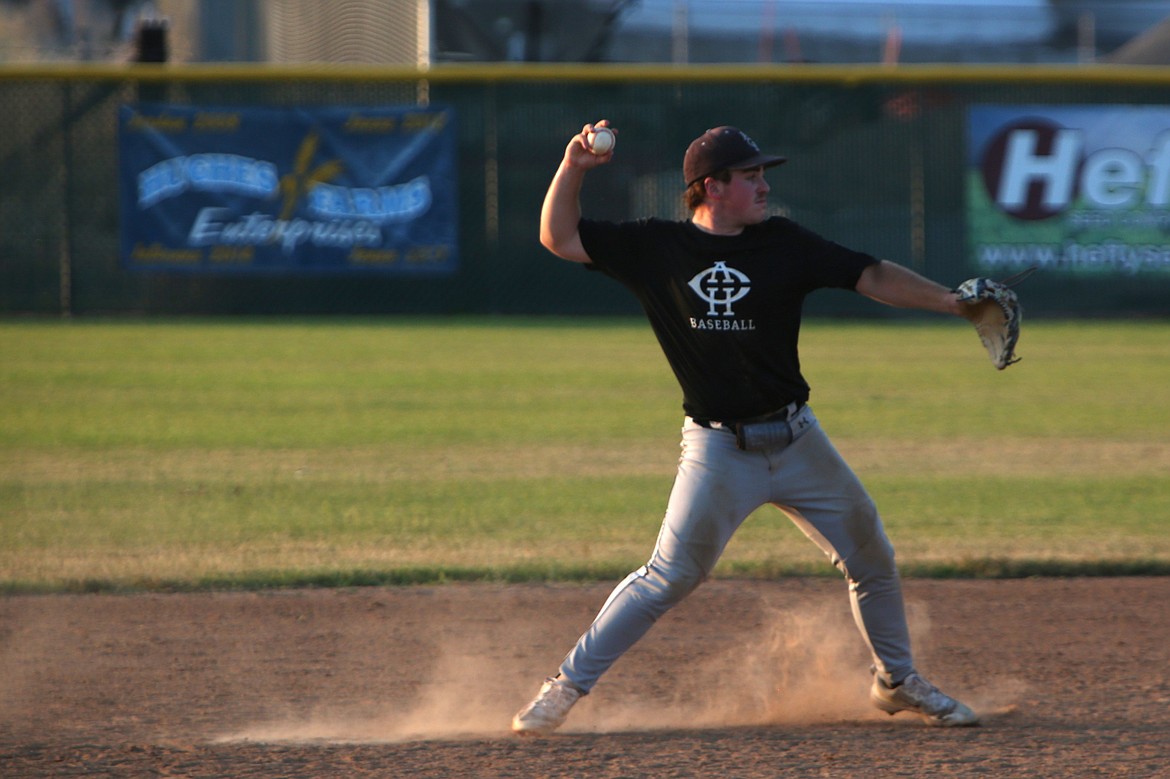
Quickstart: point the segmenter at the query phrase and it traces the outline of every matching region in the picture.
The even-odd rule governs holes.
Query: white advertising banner
[[[1170,275],[1170,108],[1115,105],[1075,106],[975,106],[969,109],[967,207],[970,260],[979,272],[1002,274],[1030,266],[1067,274]]]

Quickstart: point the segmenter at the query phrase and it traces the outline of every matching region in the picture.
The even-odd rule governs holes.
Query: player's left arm
[[[876,301],[893,307],[918,309],[968,318],[970,307],[962,304],[954,291],[896,263],[882,260],[865,268],[855,287],[857,292]]]

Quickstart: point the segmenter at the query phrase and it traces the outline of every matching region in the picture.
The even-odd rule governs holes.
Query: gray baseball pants
[[[703,427],[687,417],[682,432],[682,450],[678,471],[657,542],[649,561],[619,583],[560,667],[561,677],[586,692],[663,614],[693,591],[711,572],[734,532],[751,513],[768,502],[780,508],[830,559],[846,578],[855,621],[873,656],[876,673],[889,683],[899,683],[914,669],[900,580],[891,546],[874,503],[854,473],[836,451],[807,405],[791,418],[795,439],[787,446],[765,451],[741,451],[729,430]]]

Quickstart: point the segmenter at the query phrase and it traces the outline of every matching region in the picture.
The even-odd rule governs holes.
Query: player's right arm
[[[562,160],[546,194],[542,208],[540,226],[540,242],[552,253],[564,259],[581,263],[591,263],[591,259],[585,250],[579,234],[579,224],[581,217],[580,194],[585,174],[588,170],[608,162],[612,157],[612,152],[605,155],[594,155],[587,147],[585,137],[594,125],[586,125],[580,133],[572,138],[567,146]],[[607,124],[604,120],[598,126]]]

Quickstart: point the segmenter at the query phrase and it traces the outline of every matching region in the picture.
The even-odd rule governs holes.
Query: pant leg
[[[742,453],[736,448],[734,436],[724,431],[703,428],[688,420],[683,430],[682,453],[676,478],[654,550],[647,564],[629,575],[613,590],[593,622],[561,664],[560,675],[587,693],[604,673],[649,630],[656,620],[693,591],[710,573],[736,529],[752,511],[767,502],[768,468],[766,460],[756,453]]]
[[[847,580],[854,619],[873,656],[877,672],[890,683],[899,682],[913,670],[913,659],[900,579],[895,562],[894,549],[887,536],[873,500],[806,407],[805,412],[813,420],[806,432],[789,447],[769,456],[773,470],[772,501],[782,509],[804,533],[822,549]]]

